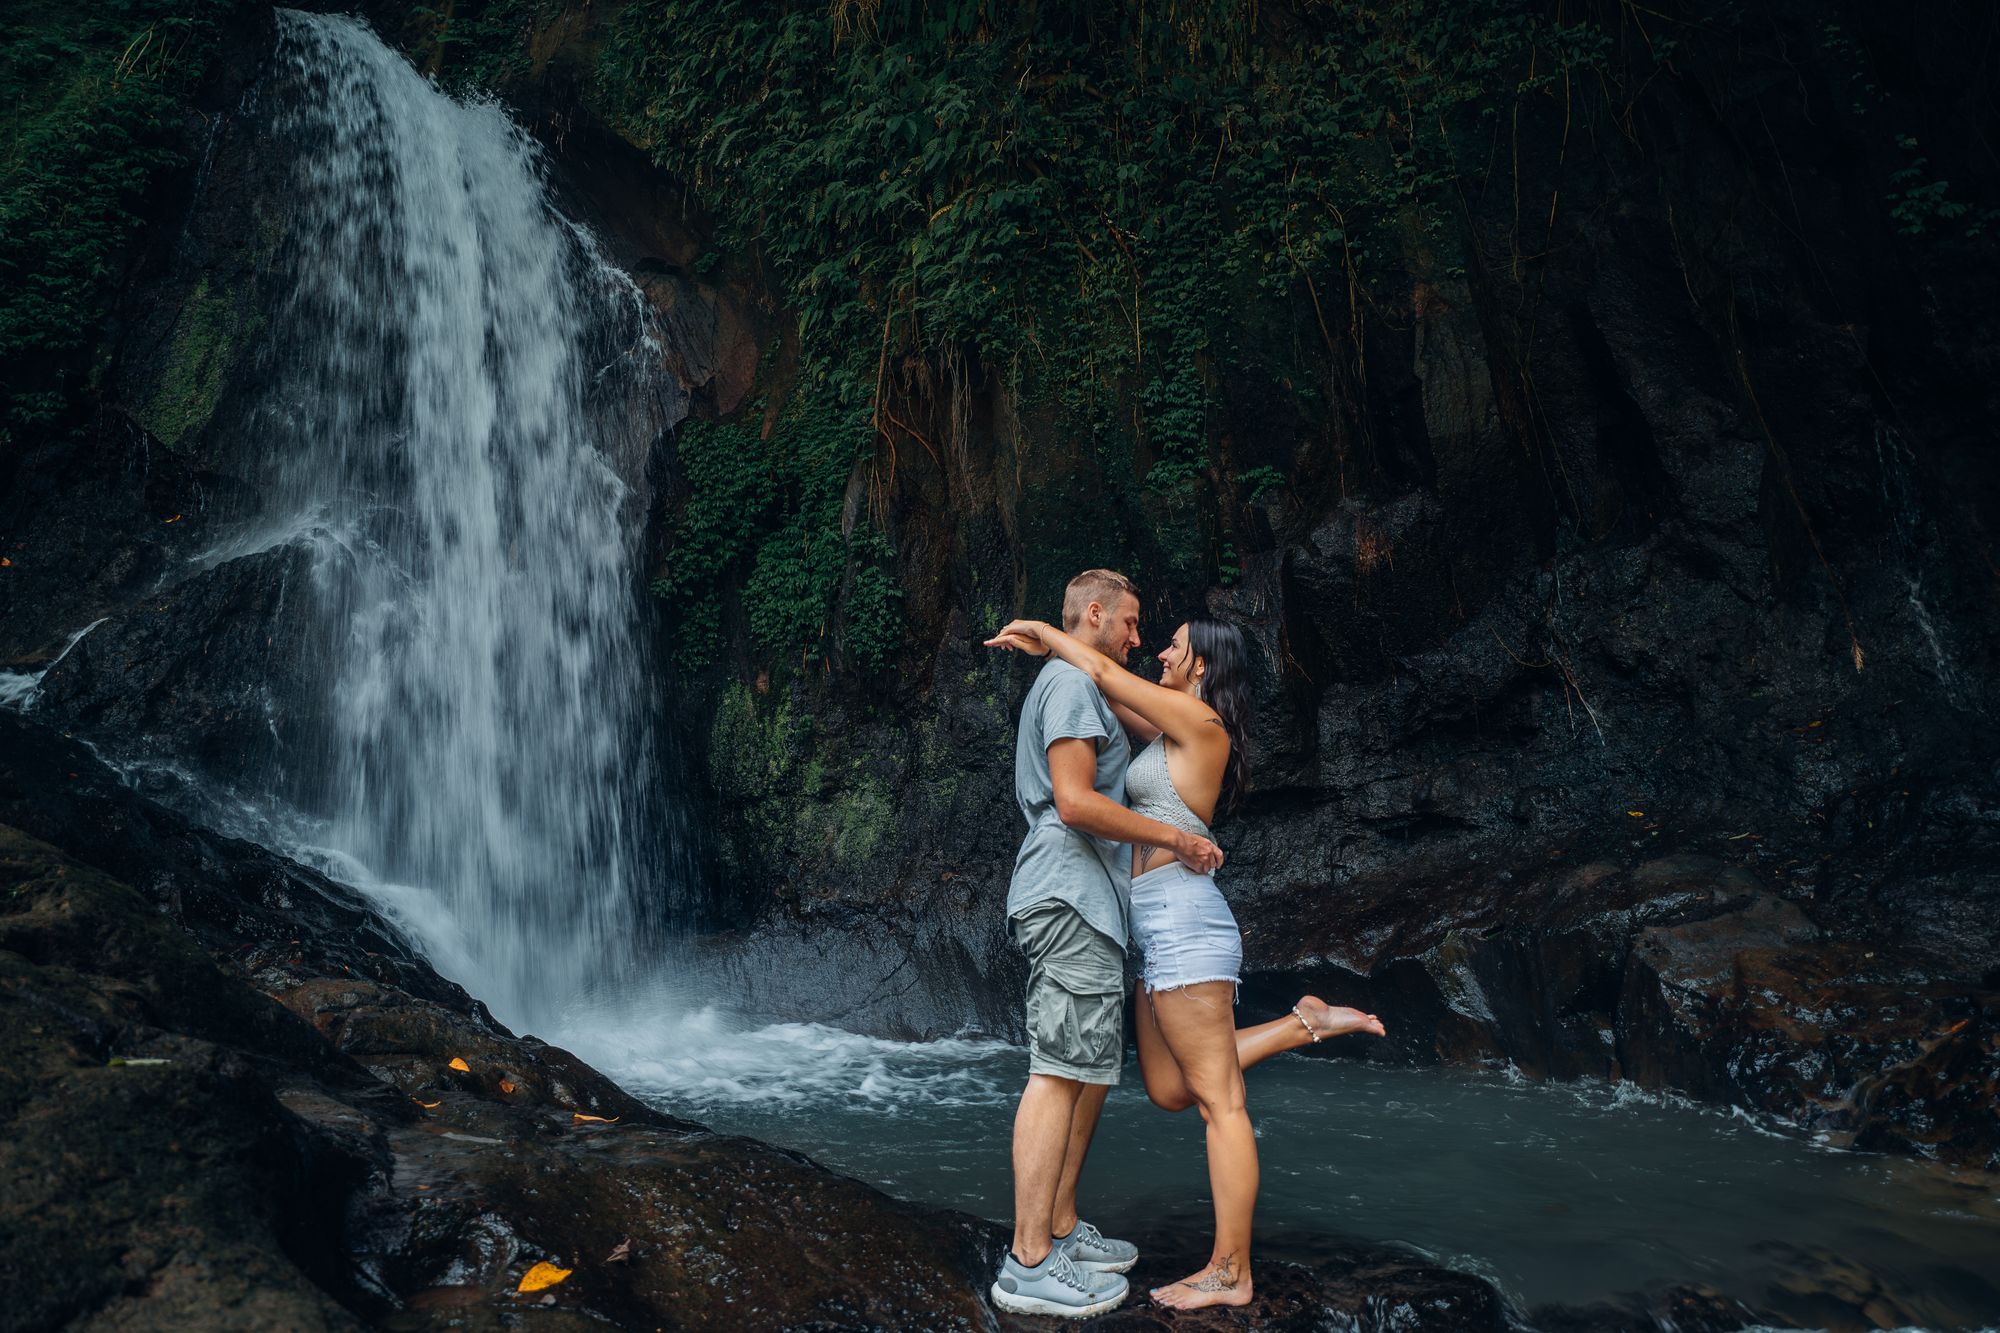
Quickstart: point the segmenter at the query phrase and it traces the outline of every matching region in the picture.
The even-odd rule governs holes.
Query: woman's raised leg
[[[1310,995],[1301,998],[1298,1008],[1305,1021],[1293,1014],[1233,1032],[1239,1068],[1246,1070],[1272,1056],[1310,1044],[1316,1031],[1321,1039],[1357,1032],[1385,1035],[1379,1018],[1355,1009],[1332,1006]],[[1194,1105],[1195,1099],[1157,1024],[1150,993],[1142,982],[1136,985],[1133,1008],[1143,1080],[1149,1099],[1162,1109],[1178,1112]]]
[[[1253,1027],[1238,1029],[1235,1035],[1240,1066],[1246,1070],[1270,1056],[1312,1043],[1316,1036],[1319,1040],[1359,1032],[1385,1036],[1385,1028],[1375,1015],[1350,1008],[1329,1005],[1315,996],[1305,995],[1297,1003],[1297,1012]]]
[[[1253,1292],[1249,1268],[1252,1222],[1260,1178],[1256,1142],[1247,1110],[1233,1022],[1234,985],[1229,982],[1208,982],[1150,994],[1150,1015],[1205,1122],[1209,1174],[1216,1215],[1216,1233],[1209,1262],[1191,1276],[1153,1291],[1154,1300],[1179,1309],[1248,1304]]]

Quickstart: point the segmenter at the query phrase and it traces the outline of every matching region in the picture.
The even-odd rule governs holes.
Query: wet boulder
[[[292,719],[325,696],[324,655],[311,612],[313,555],[303,546],[283,545],[193,571],[111,613],[50,668],[42,680],[36,711],[51,722],[110,744],[128,758],[158,762],[240,783],[311,763],[309,758],[287,753],[283,738],[301,732]]]
[[[1963,1166],[2000,1167],[2000,1137],[1991,1110],[2000,1075],[2000,997],[1953,976],[1948,961],[1918,950],[1859,941],[1825,941],[1798,906],[1762,895],[1738,911],[1700,922],[1649,928],[1635,942],[1620,1011],[1620,1048],[1625,1075],[1646,1086],[1673,1088],[1708,1099],[1759,1108],[1841,1144],[1914,1151]]]

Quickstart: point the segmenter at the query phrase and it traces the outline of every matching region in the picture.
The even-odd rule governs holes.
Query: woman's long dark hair
[[[1210,619],[1194,619],[1187,622],[1189,652],[1204,663],[1205,670],[1200,682],[1202,699],[1219,714],[1231,744],[1221,787],[1222,809],[1234,810],[1248,783],[1246,744],[1251,695],[1250,665],[1245,638],[1238,626]]]

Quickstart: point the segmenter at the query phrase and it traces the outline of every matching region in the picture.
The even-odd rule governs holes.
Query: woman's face
[[[1186,690],[1194,682],[1194,674],[1199,664],[1188,648],[1188,626],[1184,623],[1177,628],[1169,645],[1160,652],[1159,659],[1162,665],[1161,684],[1169,688]]]

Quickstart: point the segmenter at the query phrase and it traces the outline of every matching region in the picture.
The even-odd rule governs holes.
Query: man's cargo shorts
[[[1009,918],[1009,932],[1030,963],[1026,1011],[1031,1071],[1090,1084],[1117,1085],[1123,1061],[1124,954],[1114,941],[1085,922],[1074,906],[1053,898],[1036,904]]]

